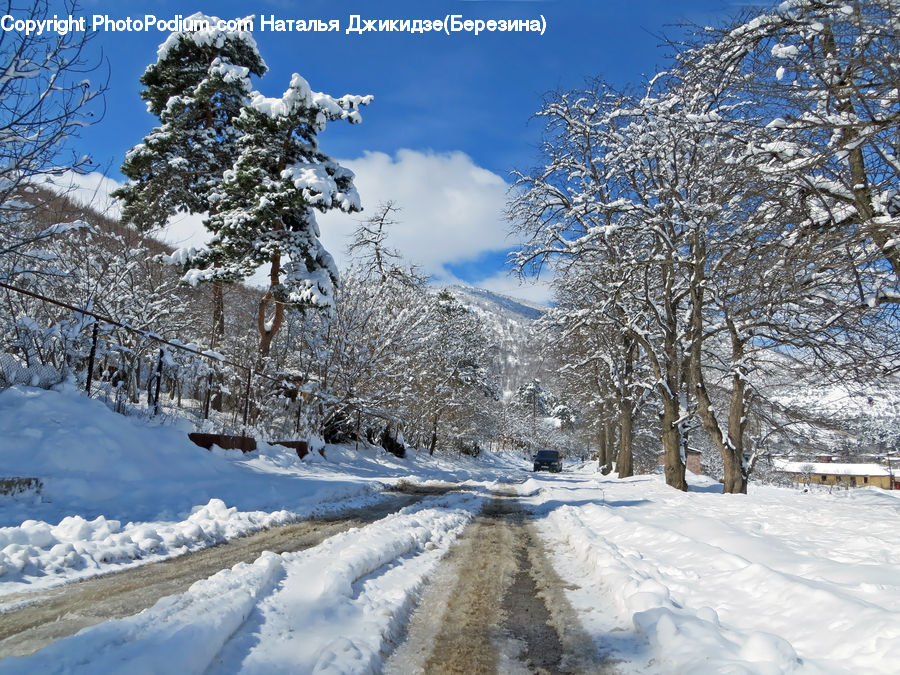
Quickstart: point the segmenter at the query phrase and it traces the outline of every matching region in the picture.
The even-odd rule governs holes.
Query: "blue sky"
[[[511,170],[538,166],[541,124],[531,118],[548,90],[579,88],[589,78],[600,76],[617,85],[637,84],[666,64],[666,49],[659,47],[661,34],[677,34],[679,21],[719,24],[741,8],[735,0],[636,0],[616,2],[601,0],[472,0],[355,2],[266,0],[199,4],[168,0],[153,2],[84,0],[75,15],[109,14],[111,18],[142,17],[146,11],[166,19],[199,11],[225,18],[270,15],[283,19],[340,19],[340,33],[278,33],[254,31],[259,48],[271,71],[255,85],[266,96],[280,96],[295,71],[306,77],[313,89],[332,94],[374,94],[375,100],[363,113],[363,125],[332,124],[320,138],[321,148],[354,169],[363,204],[371,210],[380,201],[393,198],[402,209],[393,244],[437,278],[446,281],[461,280],[522,296],[546,297],[546,289],[515,289],[518,282],[505,276],[505,251],[515,245],[502,216]],[[118,181],[122,156],[155,124],[139,96],[139,78],[167,34],[98,32],[91,48],[102,51],[110,66],[105,117],[71,142],[76,151],[91,153],[99,169]],[[467,19],[536,18],[543,14],[548,25],[544,35],[531,33],[433,34],[381,33],[345,34],[351,13],[371,19],[441,18],[456,13]],[[342,260],[343,237],[355,224],[351,217],[330,215],[320,219],[325,244]],[[202,235],[190,218],[168,236],[175,242],[196,242]]]

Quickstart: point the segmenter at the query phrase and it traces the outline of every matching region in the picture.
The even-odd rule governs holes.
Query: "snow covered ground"
[[[900,656],[900,497],[872,488],[830,493],[752,486],[747,496],[722,495],[715,481],[694,477],[688,494],[667,488],[657,475],[622,480],[597,474],[594,464],[570,465],[563,474],[530,474],[522,461],[491,457],[457,460],[411,456],[403,461],[377,451],[327,447],[325,459],[300,460],[288,450],[266,446],[246,456],[234,451],[206,452],[187,441],[183,429],[141,426],[70,390],[48,392],[24,387],[0,392],[0,462],[4,476],[37,477],[43,482],[42,493],[0,497],[0,608],[3,596],[185,552],[263,526],[373,502],[384,487],[398,481],[467,481],[471,490],[430,497],[374,523],[333,536],[303,552],[264,555],[254,562],[224,570],[139,614],[94,626],[25,658],[0,660],[0,673],[107,672],[283,672],[350,673],[378,671],[444,553],[477,512],[496,480],[528,479],[517,486],[522,502],[533,515],[572,603],[600,652],[607,653],[621,673],[820,673],[895,672]]]
[[[105,405],[65,386],[59,392],[18,386],[0,393],[0,477],[38,478],[44,484],[39,494],[0,495],[0,610],[5,595],[44,588],[78,578],[175,556],[267,527],[376,502],[385,488],[402,481],[470,481],[473,487],[495,481],[502,473],[517,470],[514,465],[487,457],[478,461],[452,461],[409,453],[404,461],[382,451],[329,446],[325,450],[326,460],[315,452],[300,460],[292,449],[262,444],[260,451],[244,455],[239,451],[203,450],[188,440],[186,431],[171,427],[148,426],[110,411]]]
[[[666,487],[659,476],[642,476],[624,480],[581,473],[546,483],[538,496],[529,500],[561,577],[579,587],[568,595],[599,648],[623,660],[621,672],[760,673],[896,673],[900,659],[900,494],[871,488],[829,492],[806,492],[751,484],[748,496],[722,495],[714,481],[691,476],[692,490],[685,494]]]
[[[425,579],[479,507],[477,496],[454,494],[388,517],[369,526],[339,534],[306,551],[279,555],[267,552],[252,564],[240,564],[193,585],[186,593],[162,599],[155,606],[130,618],[103,623],[52,645],[29,658],[8,658],[0,662],[1,673],[103,672],[178,673],[331,673],[372,672],[380,665],[382,648],[399,632]]]

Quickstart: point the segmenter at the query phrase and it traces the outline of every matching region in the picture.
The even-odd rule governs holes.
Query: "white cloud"
[[[46,175],[38,177],[35,182],[60,194],[65,194],[75,202],[84,206],[89,206],[98,212],[116,220],[120,217],[120,210],[116,201],[110,197],[110,193],[121,185],[117,182],[99,172],[92,172],[84,174],[69,171],[56,175]]]
[[[209,236],[203,225],[204,214],[177,214],[169,219],[167,226],[162,235],[163,240],[175,247],[192,247],[199,248],[204,246]]]
[[[523,280],[502,270],[495,275],[477,282],[475,285],[481,288],[504,295],[541,304],[549,304],[553,299],[553,292],[549,276],[545,275],[536,280]]]
[[[358,221],[374,214],[379,203],[390,199],[401,209],[390,232],[388,245],[399,250],[406,260],[418,265],[438,282],[455,283],[460,281],[444,265],[478,258],[482,253],[507,249],[511,243],[504,214],[509,186],[501,176],[476,165],[469,156],[461,152],[439,153],[402,149],[393,156],[378,152],[368,152],[359,158],[339,162],[356,173],[356,183],[365,211],[351,215],[333,212],[318,215],[323,243],[342,268],[347,263],[346,248]],[[82,175],[69,173],[51,180],[59,191],[67,191],[76,200],[117,218],[119,209],[108,194],[120,184],[98,173]],[[485,269],[485,281],[476,281],[475,285],[518,297],[544,302],[550,298],[547,284],[523,285],[503,270]],[[171,219],[161,238],[176,247],[201,246],[208,237],[202,226],[202,215],[179,215]]]
[[[362,158],[340,162],[356,173],[355,183],[360,194],[365,212],[351,216],[332,213],[319,216],[323,243],[341,265],[346,261],[345,250],[349,236],[358,222],[375,212],[379,202],[393,200],[401,210],[396,219],[401,222],[391,228],[389,245],[399,250],[406,259],[421,266],[425,272],[440,280],[452,280],[452,276],[443,265],[476,258],[483,252],[509,248],[508,225],[504,218],[508,184],[498,175],[478,166],[466,154],[459,152],[441,154],[403,149],[392,156],[378,152],[366,152]]]

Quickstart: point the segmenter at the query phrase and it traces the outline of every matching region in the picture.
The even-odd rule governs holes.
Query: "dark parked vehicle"
[[[556,450],[543,449],[538,451],[534,458],[534,472],[544,469],[554,472],[560,472],[562,467],[560,452]]]

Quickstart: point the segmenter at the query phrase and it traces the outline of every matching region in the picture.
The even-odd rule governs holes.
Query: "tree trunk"
[[[734,450],[723,453],[725,475],[723,492],[727,494],[747,494],[747,481],[744,475],[742,454]]]
[[[731,494],[747,494],[747,475],[743,460],[744,427],[746,422],[747,402],[747,381],[740,364],[744,354],[743,345],[736,327],[731,319],[727,318],[732,344],[732,385],[727,432],[723,433],[706,388],[700,361],[700,337],[703,331],[695,330],[692,343],[691,374],[697,400],[697,411],[710,437],[723,459],[724,473],[724,492]],[[697,329],[702,325],[699,310],[695,310],[693,320]]]
[[[686,457],[682,456],[680,420],[680,394],[684,379],[684,351],[681,345],[681,335],[678,315],[680,300],[674,290],[676,276],[674,257],[670,251],[663,269],[665,314],[664,319],[664,378],[658,386],[663,404],[662,425],[661,435],[664,454],[664,464],[666,484],[678,490],[687,491],[685,468]]]
[[[663,396],[663,412],[661,417],[665,475],[667,485],[683,491],[688,489],[685,473],[685,464],[682,455],[680,432],[678,425],[680,416],[678,401],[670,396]]]
[[[738,341],[736,333],[732,336],[734,341],[733,347],[734,373],[732,377],[732,391],[728,425],[728,442],[726,450],[729,457],[725,458],[725,493],[746,494],[747,490],[747,472],[744,463],[744,429],[746,422],[747,404],[746,399],[747,387],[746,378],[740,368],[739,362],[743,355],[743,345]]]
[[[617,438],[615,432],[615,424],[612,422],[607,422],[604,426],[604,430],[606,445],[606,456],[604,460],[604,464],[607,469],[608,474],[612,469],[614,458],[614,452],[613,450],[616,446]]]
[[[619,390],[619,446],[617,460],[617,471],[619,478],[623,478],[633,476],[633,448],[632,444],[633,436],[634,403],[630,396],[632,390],[631,383],[633,376],[635,345],[634,341],[624,335],[623,340],[623,380]]]
[[[216,348],[224,338],[225,332],[224,298],[223,291],[223,286],[221,282],[213,282],[212,287],[213,311],[213,328],[212,333],[211,348]]]
[[[611,455],[608,444],[609,436],[608,430],[609,424],[604,422],[598,433],[598,470],[607,463],[608,459]]]
[[[270,352],[271,344],[275,335],[282,325],[284,317],[284,309],[283,304],[275,299],[274,291],[280,282],[280,253],[272,256],[270,278],[270,286],[269,290],[260,302],[258,313],[258,328],[260,335],[260,345],[259,349],[261,357],[267,357]],[[275,312],[271,324],[267,325],[266,317],[268,305],[275,303]]]
[[[620,400],[619,431],[619,446],[616,464],[617,473],[619,478],[624,478],[633,476],[633,454],[632,450],[633,428],[633,408],[631,400],[623,396]]]
[[[215,349],[225,337],[225,319],[223,283],[215,280],[212,284],[213,314],[212,349]],[[209,212],[210,216],[215,215],[218,211],[218,204],[211,204]],[[212,123],[212,110],[210,109],[208,113],[209,118],[207,122],[210,126]]]
[[[438,418],[435,417],[429,445],[429,455],[433,456],[436,447],[437,439]]]

